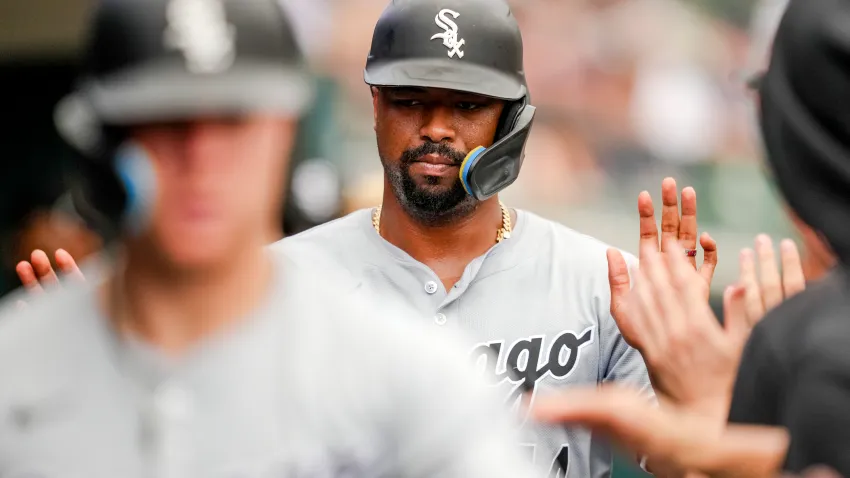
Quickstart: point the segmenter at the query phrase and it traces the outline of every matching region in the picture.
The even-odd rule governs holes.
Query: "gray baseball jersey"
[[[178,358],[170,358],[145,343],[115,336],[97,305],[96,281],[38,298],[23,312],[6,308],[0,318],[0,476],[11,478],[195,478],[314,478],[395,476],[412,477],[518,477],[535,475],[515,445],[514,430],[499,400],[470,367],[459,366],[466,356],[461,346],[407,321],[382,304],[378,307],[348,293],[351,284],[302,268],[283,256],[271,293],[255,313]]]
[[[487,253],[469,263],[457,284],[448,292],[432,270],[381,238],[373,228],[370,210],[362,210],[279,242],[272,248],[292,254],[318,268],[329,267],[347,270],[360,281],[360,290],[387,299],[401,300],[417,312],[419,320],[443,331],[459,330],[469,339],[468,346],[481,370],[498,384],[509,406],[518,406],[523,392],[531,392],[533,397],[541,392],[611,381],[627,382],[653,396],[647,371],[639,352],[627,345],[610,313],[610,290],[607,275],[606,244],[523,210],[519,212],[511,238],[493,246]],[[609,476],[613,454],[607,441],[585,430],[533,423],[524,420],[522,447],[535,464],[548,470],[551,476],[582,478]],[[626,254],[629,263],[637,263],[633,256]]]

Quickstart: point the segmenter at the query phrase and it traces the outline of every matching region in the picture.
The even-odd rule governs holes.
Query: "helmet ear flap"
[[[78,170],[72,180],[71,193],[75,210],[85,221],[87,225],[105,237],[111,239],[117,236],[122,218],[123,206],[126,196],[124,189],[114,169],[109,164],[99,163],[88,160],[82,160]]]
[[[506,103],[499,120],[494,141],[499,141],[513,131],[523,109],[528,103],[528,97],[526,96],[519,100]]]
[[[512,118],[511,127],[504,136],[500,138],[488,148],[479,147],[472,150],[466,157],[461,165],[459,175],[462,184],[467,193],[480,201],[488,199],[513,183],[518,177],[524,158],[524,150],[536,110],[534,106],[519,104],[518,108],[519,112]]]
[[[118,233],[126,207],[127,193],[123,183],[117,173],[114,162],[115,153],[126,138],[126,131],[115,127],[101,126],[101,140],[96,149],[97,153],[90,155],[79,154],[77,171],[72,181],[71,193],[75,209],[90,227],[109,238],[115,237]]]

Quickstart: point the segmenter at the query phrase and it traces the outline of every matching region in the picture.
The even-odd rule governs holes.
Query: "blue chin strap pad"
[[[132,142],[123,143],[117,150],[114,159],[115,172],[125,191],[126,198],[122,222],[124,229],[132,235],[137,235],[149,226],[152,217],[156,195],[156,173],[152,162],[146,151],[140,146]]]
[[[459,176],[462,184],[465,190],[468,194],[473,195],[472,189],[468,181],[469,171],[474,163],[475,163],[478,156],[486,150],[483,146],[478,146],[469,152],[461,164],[459,171]]]
[[[516,121],[513,129],[506,135],[488,148],[478,147],[469,152],[459,168],[459,174],[461,182],[466,192],[479,201],[485,200],[493,196],[510,185],[518,178],[521,166],[524,159],[524,150],[533,120],[535,112],[535,107],[528,105],[523,108]]]

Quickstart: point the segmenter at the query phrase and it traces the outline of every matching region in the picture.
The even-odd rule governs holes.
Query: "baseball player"
[[[517,179],[535,112],[525,82],[521,33],[507,3],[500,0],[395,0],[386,7],[375,27],[363,77],[372,94],[378,151],[386,175],[382,206],[359,211],[280,242],[272,248],[314,259],[317,264],[330,255],[334,267],[352,271],[364,291],[383,298],[398,297],[419,313],[419,320],[443,331],[459,330],[469,338],[471,353],[480,370],[497,384],[507,403],[525,417],[521,404],[542,391],[612,381],[631,383],[652,396],[646,365],[638,352],[626,343],[611,315],[613,289],[617,299],[629,287],[625,261],[635,264],[635,257],[611,251],[611,282],[606,257],[608,245],[526,211],[511,209],[499,201],[498,193]],[[609,476],[613,454],[603,438],[588,431],[525,421],[523,447],[530,458],[552,476],[585,477]],[[690,240],[689,249],[696,248],[695,196],[691,188],[683,192],[686,217],[680,220],[673,181],[665,182],[664,232]],[[658,241],[651,201],[647,194],[641,196],[642,234],[646,242]],[[715,244],[707,237],[702,240],[711,263]],[[702,271],[710,279],[711,266]]]
[[[270,255],[265,247],[279,204],[297,116],[308,104],[311,87],[289,24],[274,0],[108,0],[97,5],[81,85],[57,110],[59,129],[86,156],[85,180],[75,202],[88,218],[113,229],[119,239],[112,261],[104,261],[98,277],[31,300],[25,310],[4,309],[0,315],[0,475],[10,477],[77,476],[94,478],[260,476],[312,477],[520,477],[536,475],[515,445],[511,422],[496,396],[478,380],[459,345],[395,314],[384,302],[377,308],[352,296],[344,277],[310,271],[285,254]]]
[[[521,34],[507,4],[500,0],[395,0],[377,22],[364,76],[373,98],[378,149],[386,173],[382,206],[364,210],[277,243],[272,249],[310,264],[313,269],[350,272],[358,291],[386,300],[399,300],[417,312],[419,320],[447,335],[456,330],[466,335],[473,360],[523,419],[521,450],[552,476],[587,477],[609,476],[613,455],[604,437],[579,429],[537,424],[525,420],[522,403],[542,391],[612,381],[634,384],[652,397],[646,366],[639,353],[626,343],[610,311],[619,311],[620,300],[630,287],[626,262],[635,263],[634,257],[617,253],[601,242],[525,211],[510,209],[499,201],[498,193],[517,179],[523,159],[523,152],[534,115],[524,77]],[[693,264],[696,250],[696,199],[692,189],[684,189],[680,219],[675,182],[664,182],[662,233],[682,240]],[[651,198],[646,192],[640,196],[641,242],[659,244]],[[18,270],[25,284],[38,288],[38,277],[51,277],[46,257],[39,252],[32,265],[23,262]],[[707,285],[716,259],[714,242],[705,235],[701,240],[707,259],[701,271]],[[63,254],[60,266],[74,267]]]

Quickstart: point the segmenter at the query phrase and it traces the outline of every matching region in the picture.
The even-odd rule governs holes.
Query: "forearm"
[[[720,436],[706,452],[706,456],[701,458],[698,470],[713,478],[771,478],[779,475],[787,452],[789,441],[789,434],[784,428],[760,426],[729,426],[724,434]]]

